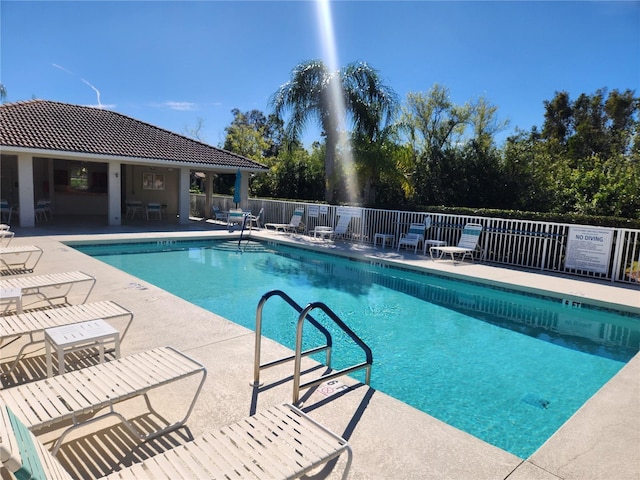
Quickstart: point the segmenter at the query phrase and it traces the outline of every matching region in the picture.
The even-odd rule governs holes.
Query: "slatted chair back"
[[[482,225],[478,224],[474,224],[470,223],[465,225],[463,232],[459,241],[457,245],[460,248],[474,250],[477,246],[482,229]]]
[[[423,240],[425,231],[425,224],[421,223],[412,223],[406,236],[408,239],[412,239]]]
[[[351,215],[341,215],[338,220],[336,227],[334,231],[334,236],[346,236],[348,233],[349,226],[351,219]]]
[[[43,444],[39,442],[24,424],[1,400],[0,403],[0,455],[2,459],[2,467],[7,469],[18,480],[71,480],[73,479],[51,454]]]

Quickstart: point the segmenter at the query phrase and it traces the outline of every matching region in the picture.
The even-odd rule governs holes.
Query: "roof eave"
[[[134,163],[140,165],[161,166],[175,168],[187,167],[191,169],[206,171],[224,172],[235,173],[239,167],[241,171],[248,172],[264,172],[268,171],[268,167],[264,166],[251,168],[234,166],[214,165],[199,162],[177,161],[173,160],[123,156],[54,150],[25,147],[19,147],[0,145],[0,154],[26,154],[48,158],[60,158],[87,161],[96,161],[103,162],[116,161],[122,163]]]

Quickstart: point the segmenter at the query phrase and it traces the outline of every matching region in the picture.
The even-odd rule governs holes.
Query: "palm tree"
[[[330,72],[321,60],[311,60],[298,65],[292,70],[291,80],[281,86],[270,101],[276,115],[279,119],[286,110],[290,110],[291,114],[286,131],[290,139],[298,139],[307,122],[314,118],[319,121],[323,133],[326,137],[325,178],[325,201],[332,203],[335,185],[334,168],[342,118],[333,93],[338,86],[342,95],[347,115],[351,118],[355,132],[374,138],[384,128],[383,123],[389,123],[398,103],[394,92],[382,83],[377,72],[367,64],[362,62],[349,64],[338,72]]]

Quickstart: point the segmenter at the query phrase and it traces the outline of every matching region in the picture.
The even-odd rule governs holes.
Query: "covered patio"
[[[105,225],[116,226],[126,223],[127,216],[147,219],[149,205],[161,205],[156,216],[180,224],[189,223],[190,191],[193,176],[198,174],[204,184],[209,213],[215,175],[234,175],[238,170],[242,173],[240,187],[240,207],[246,206],[249,174],[267,171],[267,167],[252,160],[108,110],[43,100],[33,100],[0,105],[1,196],[9,205],[9,212],[3,211],[3,222],[26,227],[49,221],[57,215],[94,217]]]

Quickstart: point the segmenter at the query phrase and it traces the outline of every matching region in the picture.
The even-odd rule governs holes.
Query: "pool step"
[[[243,252],[266,252],[270,250],[264,243],[260,242],[244,240],[240,242],[240,250]],[[232,252],[237,252],[239,249],[238,240],[230,240],[232,241],[216,242],[214,246],[209,247],[214,250]]]

